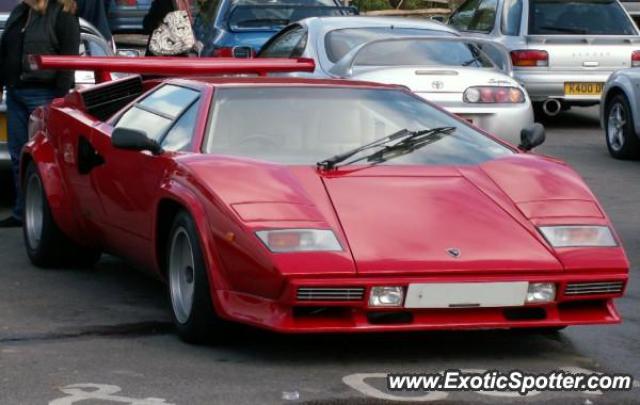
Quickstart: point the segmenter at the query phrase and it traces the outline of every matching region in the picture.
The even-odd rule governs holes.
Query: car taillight
[[[549,62],[548,57],[548,52],[541,50],[515,50],[510,53],[513,65],[519,67],[541,67],[548,66]]]
[[[246,58],[252,58],[255,56],[255,52],[252,47],[242,46],[235,47],[226,47],[216,48],[213,52],[213,57],[223,57]]]
[[[519,88],[503,86],[474,86],[466,89],[463,95],[464,101],[468,103],[523,103],[525,99],[524,93]]]
[[[631,65],[632,67],[636,67],[640,66],[640,50],[635,50],[637,51],[633,51],[631,57]]]

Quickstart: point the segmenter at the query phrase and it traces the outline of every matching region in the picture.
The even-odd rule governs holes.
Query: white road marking
[[[48,405],[70,405],[80,401],[91,400],[99,400],[123,403],[133,405],[176,405],[167,403],[165,399],[152,397],[140,399],[117,395],[112,395],[121,391],[121,387],[114,385],[87,383],[79,383],[70,385],[60,388],[60,390],[68,396],[52,400]]]
[[[366,396],[379,399],[406,402],[412,401],[419,402],[427,402],[445,399],[449,396],[449,392],[433,391],[421,396],[400,396],[387,392],[382,391],[366,382],[366,380],[375,378],[386,379],[388,373],[356,373],[345,376],[342,380],[345,384],[358,391]],[[541,393],[538,391],[532,391],[523,396],[516,392],[482,391],[474,391],[478,394],[497,397],[525,398],[534,396]],[[574,366],[567,366],[558,368],[572,374],[580,373],[583,374],[601,374],[594,371]],[[482,373],[487,370],[473,369],[464,369],[460,371],[467,373]],[[603,391],[598,390],[592,391],[583,391],[582,394],[593,395],[603,395]],[[640,387],[640,382],[636,379],[632,385],[636,388]]]
[[[420,396],[399,396],[383,392],[367,383],[365,380],[372,378],[379,378],[386,379],[387,375],[386,373],[358,373],[354,374],[348,375],[342,379],[345,384],[369,397],[386,400],[405,402],[427,402],[444,399],[448,397],[448,393],[444,392],[429,392],[428,394]]]

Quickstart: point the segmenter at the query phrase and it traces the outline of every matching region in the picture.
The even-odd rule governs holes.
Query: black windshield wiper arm
[[[441,139],[436,135],[451,134],[456,130],[456,127],[438,127],[430,129],[416,131],[412,131],[405,129],[398,131],[388,136],[354,149],[317,163],[318,167],[324,170],[329,170],[337,167],[337,164],[342,162],[357,154],[366,150],[381,147],[382,149],[358,159],[353,160],[344,164],[352,164],[366,159],[369,162],[378,162],[386,160],[390,158],[389,154],[394,154],[394,156],[411,152],[435,141]],[[402,139],[391,145],[384,146],[397,139]]]
[[[325,160],[318,162],[317,166],[322,169],[327,170],[334,168],[339,163],[344,161],[358,153],[366,150],[381,146],[393,140],[411,135],[411,131],[406,129],[402,129],[385,137],[359,147],[334,156]]]

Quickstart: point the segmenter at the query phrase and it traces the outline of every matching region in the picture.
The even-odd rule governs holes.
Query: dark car
[[[237,56],[239,49],[246,54],[248,48],[256,52],[275,34],[289,24],[309,17],[351,15],[359,14],[357,9],[352,7],[343,7],[339,0],[272,0],[268,1],[248,0],[221,0],[219,5],[214,23],[216,28],[216,33],[213,43],[205,44],[205,54],[216,56]]]
[[[150,7],[152,0],[104,0],[107,4],[107,15],[109,22],[110,28],[113,33],[141,33],[143,29],[142,22]]]

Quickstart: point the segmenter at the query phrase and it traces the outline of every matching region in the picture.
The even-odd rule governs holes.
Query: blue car
[[[319,16],[329,16],[354,15],[358,13],[355,7],[343,7],[338,0],[221,0],[219,5],[214,23],[216,28],[213,39],[204,44],[203,56],[248,56],[253,52],[258,52],[268,39],[289,24],[308,17]]]

